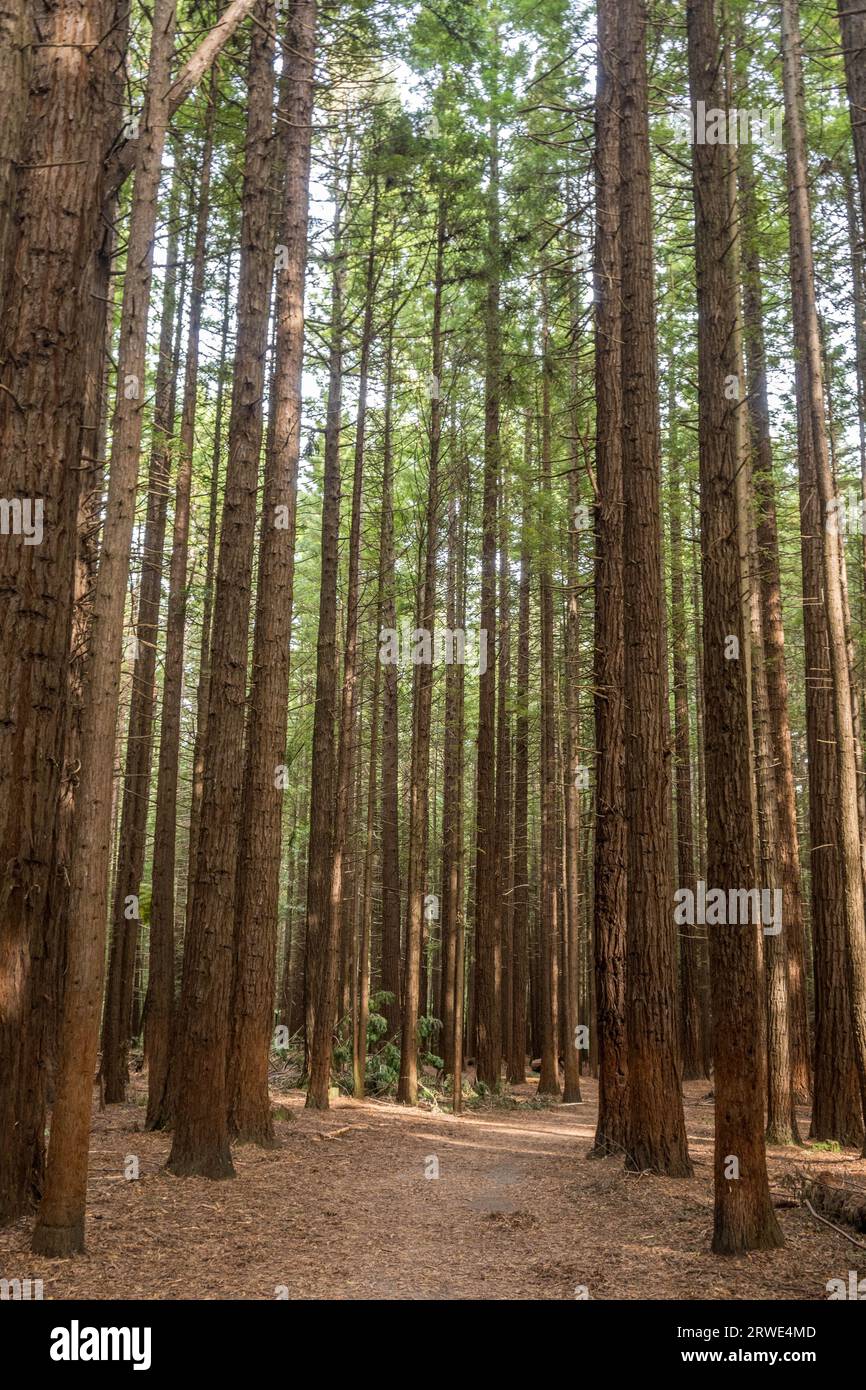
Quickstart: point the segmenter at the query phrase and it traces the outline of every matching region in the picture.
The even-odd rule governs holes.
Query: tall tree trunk
[[[595,510],[595,566],[594,699],[596,753],[593,929],[599,1066],[598,1120],[592,1154],[624,1153],[627,1139],[627,1049],[625,1025],[625,970],[627,894],[627,829],[625,795],[624,618],[621,335],[620,149],[619,38],[617,0],[598,0],[596,128],[595,367],[597,504]]]
[[[696,887],[692,793],[690,723],[688,693],[688,638],[685,605],[682,542],[681,490],[676,420],[676,397],[671,389],[669,404],[671,431],[670,466],[670,489],[671,638],[673,661],[677,858],[678,886],[694,892]],[[699,991],[699,940],[696,924],[687,924],[679,933],[680,961],[680,1043],[684,1081],[705,1076]]]
[[[648,1169],[671,1176],[691,1176],[683,1113],[676,1022],[675,932],[671,906],[670,796],[666,742],[667,674],[659,485],[660,448],[646,58],[646,5],[644,0],[624,0],[620,5],[620,196],[622,267],[622,340],[625,645],[625,729],[628,806],[628,915],[626,989],[629,1091],[627,1167],[639,1172]]]
[[[226,376],[227,344],[230,319],[232,254],[226,255],[220,351],[217,372],[217,385],[214,412],[214,432],[209,493],[207,543],[203,589],[198,679],[196,695],[196,722],[193,755],[189,837],[186,918],[191,919],[195,877],[195,868],[204,774],[204,750],[206,746],[210,679],[210,652],[212,636],[213,595],[216,561]]]
[[[401,1058],[397,1100],[413,1106],[417,1101],[419,982],[424,916],[425,882],[429,817],[429,775],[438,535],[439,479],[442,415],[441,383],[442,375],[442,288],[446,232],[445,193],[441,188],[438,196],[432,334],[432,372],[430,396],[430,436],[424,570],[419,609],[419,627],[429,645],[429,660],[414,665],[413,704],[414,723],[410,772],[410,805]]]
[[[523,1085],[526,1078],[527,1008],[529,930],[528,798],[529,788],[529,645],[531,582],[531,554],[529,534],[530,500],[529,476],[532,454],[532,420],[527,411],[524,436],[524,469],[520,556],[516,682],[515,695],[513,916],[512,935],[512,1005],[511,1050],[507,1059],[508,1079],[511,1084]]]
[[[231,1033],[227,1080],[230,1133],[242,1140],[270,1145],[273,1131],[268,1090],[268,1072],[274,1008],[282,820],[282,779],[286,739],[302,399],[301,386],[304,336],[304,294],[307,247],[316,0],[292,0],[286,36],[288,70],[281,108],[285,118],[285,196],[279,239],[281,255],[277,277],[272,433],[268,441],[263,496],[250,706],[246,738],[240,856],[237,881]]]
[[[177,456],[172,547],[169,569],[169,590],[154,841],[150,936],[150,971],[146,1034],[148,1065],[148,1104],[145,1124],[148,1129],[163,1128],[169,1121],[172,1106],[168,1088],[174,1005],[174,965],[177,811],[188,577],[187,575],[196,405],[198,391],[199,343],[204,293],[213,137],[214,105],[208,108],[202,153],[193,251],[189,321],[187,331],[183,399]]]
[[[401,976],[398,764],[398,669],[396,663],[388,663],[383,670],[382,778],[380,824],[382,867],[381,986],[389,995],[383,1010],[388,1026],[388,1037],[395,1037],[399,1031],[402,1009]],[[392,293],[385,365],[382,459],[382,511],[380,541],[384,570],[384,589],[380,631],[396,631],[394,545],[392,431],[393,393],[393,335],[396,300]]]
[[[139,896],[144,863],[151,777],[157,646],[170,467],[170,442],[174,427],[175,387],[174,356],[180,182],[176,165],[168,208],[169,231],[158,363],[156,377],[149,474],[131,698],[127,736],[118,866],[114,885],[111,944],[102,1030],[100,1072],[105,1103],[120,1103],[125,1099],[128,1080],[127,1058],[135,962],[140,923]]]
[[[328,1090],[331,1079],[331,1055],[334,1032],[343,893],[343,867],[349,823],[349,797],[352,786],[352,754],[357,696],[357,615],[360,587],[361,507],[364,481],[364,448],[367,420],[367,380],[373,325],[373,302],[378,200],[378,183],[374,181],[363,325],[361,332],[361,353],[352,481],[352,514],[349,525],[349,572],[346,584],[346,635],[343,647],[343,678],[332,814],[331,855],[325,877],[324,911],[317,941],[317,985],[313,1032],[310,1050],[310,1080],[307,1089],[307,1108],[328,1110]],[[324,563],[324,546],[322,542],[322,567]]]
[[[208,727],[192,915],[187,925],[180,998],[175,1031],[176,1071],[173,1088],[174,1133],[167,1168],[177,1175],[197,1175],[216,1179],[234,1176],[229,1147],[226,1064],[228,1047],[236,877],[239,850],[249,618],[258,477],[263,427],[262,408],[273,253],[270,190],[273,91],[274,11],[272,0],[259,0],[251,37],[248,74],[249,104],[246,136],[238,304],[238,324],[220,547],[215,591]]]
[[[84,419],[91,256],[98,245],[104,150],[110,140],[111,30],[115,6],[108,0],[83,8],[77,0],[46,3],[30,7],[42,41],[33,51],[29,101],[26,96],[16,186],[16,224],[9,229],[0,337],[0,496],[31,510],[32,536],[23,527],[0,550],[0,589],[4,596],[0,626],[4,656],[0,673],[0,861],[4,865],[0,904],[0,1133],[0,1222],[14,1220],[27,1206],[30,1167],[42,1157],[45,1101],[38,1102],[33,1126],[24,1122],[25,1097],[38,1083],[39,1054],[23,1022],[31,1017],[31,959],[39,954],[50,875],[61,772],[75,566],[82,424]]]
[[[837,0],[840,27],[857,174],[860,197],[862,224],[866,228],[866,11],[861,0]]]
[[[708,882],[724,891],[749,888],[756,882],[747,665],[739,657],[749,639],[743,606],[737,486],[740,461],[739,394],[730,399],[730,382],[739,380],[738,289],[731,223],[729,154],[724,146],[695,144],[692,151],[699,323],[699,424],[704,635],[704,673]],[[715,1130],[713,1250],[722,1254],[783,1244],[769,1194],[763,1138],[762,1066],[759,1052],[761,1001],[757,924],[714,925],[709,935],[714,1031]],[[689,88],[693,105],[705,100],[708,108],[723,104],[724,71],[712,0],[688,0]],[[739,641],[735,653],[730,645],[732,635]]]
[[[817,314],[803,108],[801,44],[798,13],[793,0],[782,0],[782,40],[790,217],[798,285],[794,285],[795,260],[792,255],[792,282],[795,294],[795,309],[800,312],[804,370],[803,378],[809,417],[802,423],[811,432],[812,453],[822,527],[821,560],[830,662],[839,800],[839,846],[841,854],[847,967],[854,1051],[860,1087],[861,1108],[866,1117],[866,925],[864,921],[864,892],[858,805],[857,766],[843,586],[844,550],[838,528],[831,523],[834,491],[826,428],[820,334]]]
[[[541,448],[542,531],[539,564],[539,595],[541,642],[541,719],[540,742],[541,851],[539,910],[541,1041],[541,1067],[538,1086],[538,1094],[560,1095],[558,1059],[559,1050],[557,993],[559,922],[557,883],[557,808],[559,800],[556,763],[556,702],[553,643],[552,539],[551,383],[552,373],[546,278],[543,277]]]
[[[752,171],[746,146],[738,159],[744,272],[743,305],[753,477],[757,515],[757,555],[768,702],[775,770],[779,861],[783,891],[783,917],[788,959],[788,981],[794,1093],[797,1100],[807,1103],[811,1092],[811,1070],[806,983],[806,957],[798,832],[781,593],[780,565],[763,321],[763,299]]]
[[[94,591],[91,645],[86,670],[81,735],[81,765],[70,859],[70,897],[66,989],[62,1022],[63,1048],[58,1072],[44,1194],[32,1240],[33,1251],[57,1257],[83,1250],[92,1083],[98,1044],[110,862],[112,773],[122,652],[122,634],[138,475],[146,365],[148,307],[162,155],[168,122],[167,98],[175,28],[175,0],[159,0],[154,9],[148,69],[148,88],[132,198],[118,356],[118,393],[113,422],[109,486],[100,562]]]
[[[480,629],[486,636],[488,659],[486,669],[479,677],[479,704],[477,746],[477,795],[475,897],[475,1015],[477,1079],[494,1090],[500,1085],[501,1043],[499,904],[497,893],[495,780],[496,652],[498,636],[496,629],[496,520],[500,465],[500,385],[501,363],[500,320],[499,131],[496,119],[490,121],[487,244],[486,250],[484,463],[481,574]]]

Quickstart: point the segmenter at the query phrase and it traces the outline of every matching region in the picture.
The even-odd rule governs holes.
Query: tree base
[[[31,1252],[53,1258],[66,1258],[85,1252],[84,1223],[83,1219],[69,1226],[52,1226],[37,1222],[31,1240]]]
[[[176,1153],[174,1147],[164,1168],[173,1175],[180,1177],[202,1177],[214,1180],[234,1179],[236,1175],[228,1149],[198,1154],[186,1154]]]

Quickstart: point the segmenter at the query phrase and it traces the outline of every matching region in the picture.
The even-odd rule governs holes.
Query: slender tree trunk
[[[592,1154],[624,1153],[627,1136],[627,1049],[625,1025],[625,970],[627,894],[627,828],[625,798],[624,615],[622,434],[622,370],[620,198],[620,114],[618,14],[616,0],[598,0],[596,130],[595,365],[597,505],[595,511],[595,566],[594,699],[596,752],[593,933],[599,1065],[598,1121]]]
[[[528,412],[525,421],[523,501],[522,509],[515,702],[513,919],[512,934],[512,1006],[511,1051],[508,1057],[508,1079],[511,1084],[524,1085],[526,1077],[527,1007],[529,930],[528,798],[529,786],[529,661],[531,578],[531,555],[529,535],[530,503],[529,477],[532,454],[532,428]]]
[[[170,466],[170,442],[174,426],[175,387],[174,350],[178,245],[179,179],[176,166],[169,205],[169,234],[155,394],[147,502],[129,720],[128,724],[118,865],[114,887],[112,918],[113,927],[102,1029],[100,1075],[105,1103],[120,1103],[125,1099],[128,1080],[127,1050],[129,1038],[134,970],[140,923],[139,896],[144,863],[151,776],[157,646]]]
[[[70,905],[67,950],[67,982],[62,1023],[63,1048],[58,1072],[44,1195],[33,1236],[33,1251],[52,1256],[70,1255],[83,1249],[92,1084],[98,1044],[110,862],[112,772],[122,651],[122,631],[137,487],[146,363],[147,319],[161,164],[168,119],[167,97],[175,27],[175,0],[158,0],[154,8],[145,112],[137,159],[130,220],[118,359],[118,393],[113,423],[109,486],[101,555],[94,593],[91,646],[86,669],[81,738],[81,765],[70,859]]]
[[[691,1176],[683,1113],[675,1012],[675,943],[671,887],[670,799],[666,740],[667,674],[659,485],[660,461],[649,141],[647,119],[646,14],[645,0],[624,0],[620,5],[620,196],[622,263],[622,328],[625,651],[625,728],[628,807],[628,924],[626,990],[628,1045],[629,1103],[627,1167],[636,1171],[650,1170],[671,1176]]]
[[[202,623],[199,648],[199,670],[196,697],[196,717],[190,814],[186,917],[191,920],[204,770],[204,750],[206,746],[210,679],[210,654],[212,631],[214,577],[216,564],[224,409],[226,377],[227,344],[230,320],[232,256],[230,252],[226,257],[220,351],[218,367],[208,513],[208,530],[202,602]]]
[[[861,0],[837,0],[843,54],[861,208],[862,225],[866,228],[866,13]]]
[[[496,520],[500,465],[500,384],[501,362],[500,317],[499,134],[496,119],[490,122],[485,327],[485,402],[480,627],[486,638],[488,658],[486,669],[479,677],[479,705],[477,747],[477,804],[475,892],[475,1015],[477,1079],[492,1089],[499,1088],[501,1067],[500,920],[495,857],[496,831],[495,783],[496,651],[498,636],[496,628]]]
[[[429,646],[429,660],[415,664],[413,698],[414,724],[410,773],[410,805],[401,1058],[397,1100],[413,1106],[417,1102],[417,1058],[418,1052],[419,978],[423,934],[426,862],[429,818],[429,775],[438,535],[439,481],[442,415],[441,383],[442,375],[442,286],[446,232],[445,191],[441,189],[438,197],[432,335],[432,368],[430,410],[430,437],[424,571],[419,610],[419,627]]]
[[[688,639],[685,605],[682,543],[681,490],[676,422],[676,400],[673,389],[670,394],[669,409],[671,423],[670,486],[671,637],[673,664],[677,851],[678,886],[694,892],[696,883],[695,866],[687,655]],[[680,1043],[684,1081],[705,1076],[699,992],[699,941],[696,924],[686,924],[680,931]]]
[[[844,551],[839,531],[832,521],[834,489],[827,439],[819,325],[817,315],[803,112],[801,43],[797,10],[793,0],[782,0],[782,39],[790,215],[799,285],[794,304],[802,316],[801,339],[804,355],[804,379],[820,513],[825,523],[822,529],[822,572],[830,661],[839,799],[839,820],[848,980],[854,1051],[860,1087],[861,1108],[866,1116],[866,926],[864,922],[864,891],[858,806],[857,765],[843,587]]]
[[[704,634],[704,673],[708,882],[725,890],[750,887],[756,881],[747,665],[738,658],[749,640],[741,594],[742,579],[738,517],[737,475],[740,463],[739,392],[731,400],[730,383],[739,380],[738,285],[731,232],[730,169],[726,146],[695,144],[692,151],[695,212],[699,329],[699,423]],[[762,1067],[759,1052],[761,1002],[758,947],[759,924],[714,925],[709,935],[714,1031],[715,1130],[713,1251],[720,1254],[781,1246],[782,1239],[770,1198],[763,1141]],[[688,26],[691,103],[722,104],[724,71],[712,0],[688,0]]]
[[[360,587],[361,506],[364,480],[364,447],[367,419],[367,377],[373,327],[373,303],[378,197],[378,183],[374,181],[364,314],[359,372],[360,377],[352,484],[352,514],[349,525],[349,573],[346,585],[346,636],[343,648],[343,674],[338,753],[335,772],[334,819],[324,915],[317,944],[318,982],[310,1056],[310,1082],[307,1088],[307,1108],[328,1110],[328,1089],[331,1082],[331,1056],[336,1006],[336,991],[342,916],[343,876],[349,821],[349,796],[352,785],[352,754],[357,696],[357,617]]]
[[[402,1008],[401,974],[398,764],[398,669],[396,663],[387,663],[383,673],[382,782],[380,818],[382,865],[381,987],[390,997],[383,1007],[389,1036],[394,1037],[399,1031]],[[381,548],[384,567],[384,585],[381,630],[396,631],[394,547],[392,434],[393,388],[393,331],[396,300],[392,293],[385,366],[383,431]]]
[[[806,1104],[811,1092],[811,1068],[806,990],[806,957],[798,832],[781,593],[780,566],[763,322],[763,297],[751,166],[746,146],[740,153],[739,170],[744,276],[743,306],[752,452],[752,467],[757,515],[757,556],[768,702],[775,771],[778,857],[783,889],[783,917],[787,949],[794,1098]]]
[[[239,850],[249,618],[258,477],[263,427],[262,408],[273,253],[270,190],[273,91],[274,11],[272,0],[259,0],[251,41],[248,74],[249,102],[246,136],[238,304],[238,324],[222,522],[214,604],[208,727],[192,915],[186,931],[181,989],[175,1032],[176,1068],[172,1096],[175,1129],[167,1167],[173,1174],[223,1178],[234,1176],[229,1147],[226,1064],[228,1047],[236,877]]]
[[[285,118],[285,198],[279,234],[272,434],[268,441],[264,484],[250,702],[246,740],[240,853],[237,885],[231,1030],[227,1080],[230,1132],[240,1140],[269,1145],[274,1140],[267,1080],[275,996],[282,814],[293,601],[298,469],[301,429],[305,275],[306,271],[316,0],[292,0],[286,36],[288,69],[281,108]]]
[[[557,858],[557,808],[559,800],[556,763],[556,706],[553,645],[552,541],[551,472],[551,364],[546,281],[543,277],[541,452],[542,530],[539,565],[539,596],[541,639],[541,723],[540,746],[541,846],[539,914],[540,958],[541,1058],[538,1093],[559,1097],[557,978],[559,924],[556,862]]]

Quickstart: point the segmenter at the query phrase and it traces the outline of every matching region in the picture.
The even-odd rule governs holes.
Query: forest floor
[[[277,1147],[270,1150],[235,1148],[236,1181],[173,1178],[164,1171],[170,1136],[143,1132],[144,1082],[136,1075],[129,1103],[95,1113],[92,1140],[86,1254],[66,1262],[31,1256],[24,1225],[0,1233],[0,1276],[42,1278],[45,1299],[275,1299],[466,1299],[574,1300],[581,1285],[593,1299],[827,1299],[826,1282],[854,1268],[866,1273],[866,1255],[791,1200],[791,1182],[796,1172],[825,1173],[866,1188],[866,1163],[852,1150],[770,1149],[771,1183],[786,1241],[784,1250],[735,1258],[714,1258],[709,1249],[712,1215],[712,1102],[707,1081],[686,1084],[686,1118],[695,1173],[692,1181],[627,1174],[619,1158],[586,1162],[595,1124],[595,1081],[583,1079],[583,1104],[545,1106],[535,1099],[535,1080],[515,1089],[516,1105],[489,1104],[457,1118],[437,1109],[403,1108],[389,1101],[336,1099],[328,1112],[306,1112],[301,1091],[278,1095]],[[124,1177],[130,1154],[139,1160],[139,1180]],[[807,1110],[802,1110],[802,1133],[808,1133]]]

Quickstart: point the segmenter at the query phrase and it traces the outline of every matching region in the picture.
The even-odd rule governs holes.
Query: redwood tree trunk
[[[94,593],[91,644],[86,670],[81,733],[81,765],[70,859],[70,896],[66,986],[62,1024],[63,1047],[57,1081],[44,1195],[33,1236],[33,1251],[57,1257],[83,1250],[92,1083],[98,1043],[111,846],[111,789],[122,650],[123,620],[137,488],[146,364],[147,318],[162,155],[168,120],[167,96],[175,28],[175,0],[158,0],[153,12],[146,105],[137,158],[130,220],[118,356],[118,393],[113,423],[109,484],[102,548]]]
[[[627,1051],[625,1025],[625,973],[627,889],[627,825],[625,807],[623,497],[622,454],[620,172],[619,129],[620,118],[618,14],[616,0],[598,0],[596,131],[595,365],[597,504],[595,510],[595,564],[594,699],[596,755],[595,770],[594,913],[593,925],[599,1068],[598,1119],[592,1154],[625,1153],[627,1117]]]
[[[274,8],[272,0],[259,0],[252,30],[248,74],[249,102],[246,138],[238,304],[238,325],[222,525],[215,594],[209,715],[194,897],[185,940],[182,983],[175,1035],[176,1071],[173,1099],[175,1129],[168,1167],[175,1174],[222,1178],[234,1176],[229,1149],[226,1079],[236,875],[239,843],[249,618],[258,472],[263,429],[262,404],[273,255],[269,189],[273,102]]]
[[[285,199],[279,241],[286,260],[277,275],[273,419],[265,472],[249,720],[247,729],[240,858],[238,870],[228,1092],[230,1131],[239,1139],[267,1145],[274,1139],[268,1088],[270,1043],[273,1029],[283,796],[279,770],[285,763],[297,502],[297,482],[302,410],[301,384],[304,337],[304,293],[307,245],[316,0],[293,0],[286,35],[289,66],[284,103],[286,151]]]
[[[629,1073],[628,1168],[679,1176],[691,1176],[683,1113],[676,1022],[675,932],[672,910],[669,776],[666,743],[667,674],[659,485],[660,450],[646,57],[646,0],[620,0],[620,197],[622,261],[622,335],[626,766],[628,801],[628,929],[626,982]]]
[[[729,636],[736,635],[743,653],[749,640],[741,594],[741,561],[738,536],[737,476],[739,463],[738,401],[728,399],[725,384],[739,377],[737,325],[738,288],[731,237],[729,154],[723,145],[694,145],[693,158],[699,329],[699,423],[704,644],[704,674],[708,883],[724,890],[752,887],[756,878],[746,662],[728,655]],[[783,1243],[770,1198],[763,1141],[762,1071],[759,1045],[762,998],[759,979],[758,936],[760,925],[734,924],[711,926],[709,939],[714,1031],[715,1139],[714,1179],[715,1195],[713,1248],[718,1254],[772,1248]],[[688,0],[690,94],[693,104],[705,100],[708,108],[723,104],[723,65],[712,0]]]

